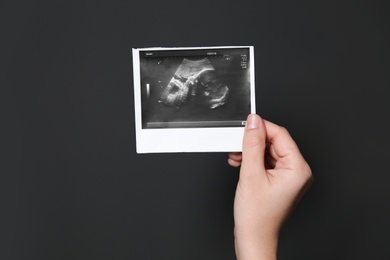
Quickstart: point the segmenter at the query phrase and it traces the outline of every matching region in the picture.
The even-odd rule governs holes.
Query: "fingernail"
[[[259,117],[255,114],[250,114],[247,119],[247,123],[246,124],[248,129],[252,129],[260,127],[259,126],[259,121],[260,123]]]

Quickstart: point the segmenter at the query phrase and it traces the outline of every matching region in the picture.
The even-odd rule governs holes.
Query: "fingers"
[[[265,168],[268,169],[274,169],[276,165],[276,159],[274,159],[268,150],[266,150],[265,157]]]
[[[287,130],[283,127],[277,125],[268,121],[264,120],[265,127],[267,132],[267,142],[269,142],[269,147],[268,151],[273,160],[284,166],[291,166],[296,162],[303,160],[303,158],[300,152],[298,147]]]
[[[239,167],[241,165],[242,157],[242,153],[240,152],[232,152],[228,154],[228,164],[233,167]]]
[[[289,179],[290,186],[302,187],[301,191],[302,196],[312,184],[313,178],[310,167],[301,154],[298,147],[286,129],[270,122],[264,120],[267,132],[267,140],[270,144],[267,151],[272,160],[267,160],[268,164],[272,166],[272,161],[275,163],[273,168],[269,168],[269,173],[276,173],[288,169],[290,174],[286,175]]]
[[[264,162],[264,157],[266,145],[266,129],[263,121],[259,115],[252,114],[247,117],[247,120],[244,133],[242,153],[242,161],[241,165],[240,178],[247,178],[252,179],[253,176],[257,178],[263,173],[265,173]]]
[[[253,170],[249,172],[254,172],[265,169],[284,168],[295,168],[298,163],[305,162],[295,142],[285,128],[263,119],[259,115],[253,114],[248,116],[243,139],[243,152],[231,152],[228,156],[228,164],[234,167],[244,166]],[[247,172],[245,169],[244,174]]]

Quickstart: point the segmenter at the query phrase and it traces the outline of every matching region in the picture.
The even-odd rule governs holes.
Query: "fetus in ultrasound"
[[[184,59],[172,78],[162,93],[160,100],[167,105],[179,108],[189,99],[193,100],[197,98],[204,100],[202,104],[207,105],[210,109],[214,109],[223,105],[226,104],[230,92],[228,86],[222,83],[219,79],[214,67],[208,59],[206,58],[200,60],[194,60]]]
[[[207,99],[210,109],[214,109],[223,105],[226,103],[229,95],[229,88],[220,81],[219,81],[215,71],[211,70],[207,71],[203,72],[205,73],[200,74],[197,80],[198,82],[202,87],[202,93]]]

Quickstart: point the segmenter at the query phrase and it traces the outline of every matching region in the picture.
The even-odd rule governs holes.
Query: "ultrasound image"
[[[210,109],[214,109],[223,105],[226,103],[229,95],[229,88],[221,82],[215,72],[215,69],[207,57],[201,60],[191,60],[184,58],[179,67],[163,92],[161,96],[161,101],[170,106],[180,107],[183,103],[187,101],[189,95],[192,100],[198,97],[205,99],[204,105],[207,105]]]
[[[248,59],[248,51],[244,49],[241,53],[212,56],[204,55],[173,55],[149,57],[140,56],[141,82],[142,128],[168,128],[234,126],[242,126],[242,122],[250,112],[250,71],[247,65],[243,66],[243,56]]]

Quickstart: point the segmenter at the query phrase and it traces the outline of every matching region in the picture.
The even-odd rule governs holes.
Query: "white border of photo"
[[[140,67],[140,62],[139,51],[160,51],[210,49],[248,48],[250,52],[249,64],[250,72],[250,91],[251,113],[255,113],[255,89],[254,50],[253,46],[219,46],[217,47],[173,47],[165,48],[161,47],[155,48],[132,48],[133,61],[134,97],[136,137],[136,150],[138,154],[147,153],[171,153],[194,152],[229,152],[242,151],[242,141],[244,130],[245,120],[242,127],[235,127],[179,128],[147,129],[142,128]]]

